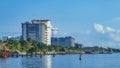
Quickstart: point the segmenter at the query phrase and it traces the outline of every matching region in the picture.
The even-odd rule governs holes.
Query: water
[[[57,55],[54,57],[49,55],[43,56],[41,59],[38,55],[38,57],[28,57],[10,58],[4,59],[0,58],[0,68],[120,68],[120,54],[86,54],[82,55],[82,59],[80,61],[80,55],[78,54],[74,55]]]

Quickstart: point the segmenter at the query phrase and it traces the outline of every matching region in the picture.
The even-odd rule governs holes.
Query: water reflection
[[[44,56],[42,60],[43,63],[45,68],[51,68],[52,63],[51,60],[51,55],[47,56]]]
[[[1,59],[0,57],[0,66],[1,64],[0,68],[7,68],[6,63],[6,59]]]
[[[22,59],[21,62],[22,60],[21,64],[23,68],[51,68],[52,63],[51,60],[51,56],[49,55],[44,55],[46,56],[42,56],[42,58],[38,57],[27,57]]]
[[[96,54],[92,55],[94,54],[88,55],[89,54],[82,55],[78,54],[80,55],[76,54],[78,55],[74,54],[76,55],[72,54],[74,55],[58,55],[54,57],[53,56],[52,54],[51,56],[49,55],[44,56],[44,54],[40,59],[40,56],[34,57],[35,56],[31,57],[28,57],[24,56],[26,57],[10,58],[4,59],[0,58],[0,68],[61,68],[61,65],[64,68],[120,68],[120,58],[119,60],[120,54]],[[80,58],[81,56],[81,60],[79,60]]]
[[[6,59],[0,58],[0,68],[13,68],[18,67],[16,68],[21,68],[21,64],[19,63],[21,63],[21,59],[19,58],[8,58]]]

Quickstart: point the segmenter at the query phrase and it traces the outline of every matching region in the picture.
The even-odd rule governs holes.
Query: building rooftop
[[[68,36],[64,37],[52,37],[54,40],[54,38],[63,39],[69,39],[70,38],[75,39],[75,38],[71,36]]]
[[[41,23],[45,23],[49,21],[52,21],[47,19],[45,20],[31,20],[31,22],[27,21],[24,23],[21,24],[31,24],[36,23],[34,24]]]
[[[51,20],[32,20],[32,22],[46,22]]]

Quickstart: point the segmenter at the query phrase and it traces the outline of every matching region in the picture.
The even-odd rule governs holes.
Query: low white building
[[[9,39],[18,40],[20,40],[20,36],[3,36],[2,39],[2,41],[5,41]]]
[[[2,40],[5,41],[9,39],[13,39],[15,37],[11,36],[4,36],[3,35]]]
[[[75,39],[72,37],[60,37],[58,38],[52,38],[51,43],[54,45],[62,45],[66,47],[75,47]]]

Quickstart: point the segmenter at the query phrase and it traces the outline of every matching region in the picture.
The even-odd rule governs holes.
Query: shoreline
[[[84,54],[90,54],[88,55],[95,54],[116,54],[114,53],[53,53],[49,54],[18,54],[10,55],[7,57],[5,58],[14,57],[12,58],[19,57],[39,57],[37,56],[41,57],[46,55],[50,55],[54,57],[57,55],[74,55],[79,54],[81,56]],[[5,57],[2,57],[0,54],[0,58],[3,58]]]

